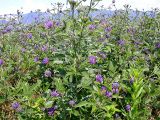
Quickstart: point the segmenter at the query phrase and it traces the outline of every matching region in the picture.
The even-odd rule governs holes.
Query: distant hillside
[[[23,13],[21,22],[24,24],[30,24],[34,22],[46,21],[47,20],[50,18],[55,19],[60,19],[65,16],[61,13],[55,14],[57,15],[52,15],[51,13],[45,12],[29,12],[31,13],[24,14]],[[92,19],[97,18],[99,18],[104,17],[105,18],[113,16],[115,13],[115,11],[109,10],[94,10],[96,11],[92,11],[89,15]],[[131,10],[129,14],[129,16],[131,19],[136,16],[138,16],[136,15],[140,16],[145,12],[139,11],[139,12],[132,10]],[[153,17],[154,15],[152,11],[148,11],[145,13],[149,16]],[[5,24],[8,22],[5,20],[0,20],[0,24]],[[78,14],[77,10],[75,13],[76,14]],[[117,11],[120,12],[122,12],[122,10]],[[72,13],[68,13],[69,15]]]

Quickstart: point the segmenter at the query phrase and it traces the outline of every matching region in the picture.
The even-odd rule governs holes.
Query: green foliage
[[[44,22],[39,23],[34,23],[31,25],[25,26],[21,24],[14,24],[14,28],[11,32],[0,34],[0,55],[0,59],[4,61],[0,65],[0,113],[1,119],[22,119],[59,120],[112,120],[116,119],[121,120],[146,120],[152,118],[159,120],[160,116],[160,61],[160,44],[159,40],[160,36],[159,32],[160,18],[159,12],[155,11],[156,17],[150,17],[145,14],[138,17],[137,16],[131,20],[128,13],[133,12],[128,8],[121,10],[116,10],[114,16],[106,18],[102,16],[98,19],[91,19],[88,15],[101,0],[91,0],[90,6],[82,6],[83,1],[69,1],[72,13],[76,10],[80,11],[78,15],[72,14],[72,16],[65,14],[64,18],[56,20],[50,20],[54,25],[50,28],[45,28]],[[17,102],[21,105],[17,108],[12,105]],[[44,58],[49,58],[48,62],[44,64]],[[32,33],[32,38],[28,38],[28,33]],[[21,30],[16,30],[17,26],[21,28]],[[129,104],[129,108],[125,107]],[[4,29],[8,26],[3,26]],[[34,59],[38,56],[37,60]]]

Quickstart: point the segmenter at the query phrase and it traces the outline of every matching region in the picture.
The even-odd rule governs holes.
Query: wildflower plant
[[[58,10],[58,15],[63,15],[62,19],[50,17],[46,19],[39,15],[34,23],[27,25],[22,24],[21,12],[17,11],[15,18],[18,22],[13,19],[6,25],[0,26],[0,114],[0,119],[33,119],[48,120],[52,119],[59,120],[59,119],[66,120],[84,120],[88,119],[99,120],[129,119],[138,120],[146,120],[152,118],[159,119],[160,105],[159,99],[160,95],[160,61],[160,51],[159,34],[160,14],[158,10],[152,11],[156,14],[151,17],[144,12],[136,11],[136,16],[130,18],[131,9],[129,5],[126,5],[124,10],[115,10],[112,16],[105,18],[102,14],[95,17],[91,17],[91,12],[94,11],[96,6],[102,0],[90,0],[89,6],[83,6],[84,0],[68,0],[67,2],[70,6],[69,10],[63,10],[63,3],[52,4],[53,9],[46,11],[53,17]],[[111,1],[112,7],[116,7],[116,0]]]

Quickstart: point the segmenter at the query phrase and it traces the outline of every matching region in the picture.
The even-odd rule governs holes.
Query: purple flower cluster
[[[120,40],[116,43],[118,43],[118,45],[123,46],[125,45],[125,41],[124,40]]]
[[[7,32],[8,31],[4,29],[3,31],[2,29],[2,34],[6,34]]]
[[[7,26],[5,30],[7,31],[5,32],[11,32],[13,28],[13,26],[9,25],[11,26]]]
[[[113,84],[112,82],[112,92],[114,93],[118,93],[119,91],[119,83],[118,82],[114,82]]]
[[[13,104],[12,102],[12,108],[16,110],[20,107],[20,104],[18,102],[14,102]]]
[[[92,30],[96,29],[96,25],[92,24],[91,25],[90,24],[88,28],[90,29],[88,30]]]
[[[104,86],[102,86],[101,89],[102,92],[106,97],[111,98],[112,98],[112,92],[108,91],[106,87]]]
[[[55,90],[53,91],[51,91],[51,96],[54,97],[58,97],[60,94]]]
[[[28,39],[32,39],[32,33],[28,33],[27,36]]]
[[[1,58],[0,61],[0,66],[4,64],[4,62]]]
[[[103,94],[105,91],[105,96],[109,98],[112,98],[112,94],[114,93],[118,93],[119,91],[119,83],[118,82],[114,82],[112,85],[112,92],[108,91],[106,87],[104,86],[101,87],[101,90]],[[101,81],[102,76],[100,76],[99,78]]]
[[[43,51],[47,51],[48,47],[45,45],[43,45],[41,49]]]
[[[34,62],[38,62],[39,61],[39,57],[35,57],[34,60]]]
[[[97,74],[96,77],[96,81],[102,83],[103,81],[103,76],[101,74]]]
[[[27,50],[24,48],[22,48],[21,51],[23,53]]]
[[[49,62],[49,58],[45,58],[42,60],[42,64],[48,64]]]
[[[158,43],[156,43],[156,48],[160,48],[160,42]]]
[[[90,64],[96,64],[96,56],[89,56],[89,60]]]
[[[58,26],[62,25],[61,24],[58,20],[55,25]]]
[[[44,25],[46,29],[49,29],[53,27],[53,22],[51,21],[47,21]]]
[[[112,98],[112,92],[106,91],[105,97],[106,95],[108,98]]]
[[[49,116],[53,116],[57,108],[57,106],[53,106],[55,107],[47,108],[45,109],[47,112]]]
[[[104,31],[107,32],[111,32],[112,28],[113,27],[106,27]]]
[[[131,106],[129,104],[125,106],[126,111],[130,112],[129,111],[131,110]]]
[[[52,74],[50,70],[46,70],[44,74],[45,77],[51,77]]]
[[[106,91],[107,90],[106,86],[102,86],[101,89],[102,91]]]

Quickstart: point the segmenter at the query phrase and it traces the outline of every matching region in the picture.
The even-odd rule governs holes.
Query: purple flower
[[[48,108],[47,111],[48,115],[50,116],[54,115],[55,109],[54,107],[50,107],[52,108]]]
[[[92,25],[89,25],[88,29],[89,27],[89,30],[93,30],[96,29],[96,25],[90,24]]]
[[[54,97],[58,97],[60,94],[55,90],[51,92],[51,96]]]
[[[75,101],[74,100],[70,100],[69,103],[70,106],[74,106],[75,105]]]
[[[26,50],[27,49],[23,48],[20,50],[24,53]]]
[[[20,106],[21,105],[17,102],[13,102],[15,103],[12,103],[12,108],[14,109],[18,109]]]
[[[28,33],[27,36],[28,39],[32,39],[32,33]]]
[[[4,62],[1,58],[0,61],[0,66],[4,64]]]
[[[124,40],[120,40],[119,39],[118,44],[121,46],[125,45],[125,41]]]
[[[58,107],[56,106],[53,107],[44,109],[43,111],[46,110],[49,116],[55,115],[54,114],[54,113]]]
[[[46,70],[44,74],[46,78],[47,77],[51,77],[52,74],[50,70]]]
[[[129,112],[131,109],[131,107],[128,103],[128,105],[126,105],[125,109],[127,109],[125,110]]]
[[[53,22],[51,21],[47,21],[44,25],[46,29],[49,29],[53,27]]]
[[[34,60],[34,62],[38,62],[39,58],[40,57],[35,57]]]
[[[58,20],[56,23],[56,26],[60,26],[60,22]]]
[[[119,83],[118,82],[114,82],[113,84],[112,82],[112,88],[116,88],[114,89],[119,88]]]
[[[119,83],[118,82],[114,82],[113,84],[112,82],[112,92],[114,93],[118,93],[119,91]]]
[[[102,86],[101,89],[102,91],[106,91],[107,87],[106,89],[106,86]]]
[[[108,98],[112,98],[112,92],[106,91],[106,94],[105,94]]]
[[[89,59],[90,64],[96,64],[96,57],[94,56],[90,56]]]
[[[45,58],[42,60],[42,64],[48,64],[49,62],[49,58]]]
[[[111,32],[112,28],[113,27],[106,27],[105,30],[105,32]]]
[[[103,81],[103,76],[101,74],[97,74],[96,77],[96,81],[102,83]]]
[[[160,48],[160,42],[158,43],[156,43],[156,48]]]
[[[6,29],[7,32],[11,32],[13,28],[13,26],[7,26]]]
[[[133,76],[130,80],[130,84],[133,84],[134,80],[134,78]]]
[[[7,32],[7,30],[2,30],[2,34],[6,34]]]
[[[45,45],[43,45],[41,49],[43,51],[45,51],[49,48]]]
[[[118,93],[119,91],[119,89],[112,89],[113,94],[114,93]]]

